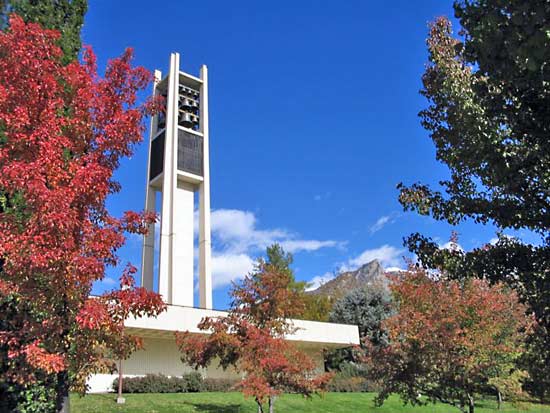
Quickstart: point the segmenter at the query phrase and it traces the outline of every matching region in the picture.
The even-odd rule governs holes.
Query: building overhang
[[[160,338],[173,339],[176,331],[188,331],[195,334],[208,334],[203,331],[199,330],[197,326],[204,317],[218,317],[227,315],[228,312],[173,305],[168,305],[166,310],[157,317],[150,317],[130,318],[126,320],[125,325],[129,333],[146,338]],[[359,344],[358,326],[333,323],[299,320],[291,320],[292,324],[297,328],[296,332],[286,338],[302,347],[340,348],[353,346]]]

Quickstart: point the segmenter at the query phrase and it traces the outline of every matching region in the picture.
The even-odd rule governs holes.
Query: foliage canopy
[[[199,325],[200,329],[212,333],[208,335],[195,335],[185,332],[176,335],[178,345],[183,355],[182,360],[196,368],[208,366],[215,358],[223,369],[233,367],[244,374],[240,385],[244,394],[255,398],[259,411],[263,411],[263,404],[267,399],[271,413],[276,396],[285,391],[298,393],[308,396],[324,388],[331,376],[326,374],[316,376],[314,362],[307,355],[285,340],[285,336],[297,331],[288,319],[303,309],[300,291],[291,288],[295,281],[289,271],[285,271],[274,259],[273,263],[260,260],[255,271],[244,278],[240,284],[234,285],[231,294],[233,299],[227,316],[212,318],[204,318]]]
[[[58,40],[58,44],[63,51],[62,62],[66,64],[77,59],[78,54],[81,48],[80,32],[84,22],[84,16],[87,10],[87,0],[0,0],[0,29],[5,29],[9,21],[8,17],[10,13],[14,13],[18,15],[26,22],[32,22],[37,23],[47,29],[53,29],[59,31],[61,35]]]
[[[518,302],[516,294],[501,284],[490,286],[486,281],[474,279],[463,282],[431,279],[423,270],[415,270],[405,277],[394,282],[391,288],[398,306],[397,313],[384,321],[383,328],[388,332],[389,342],[387,346],[372,346],[367,355],[371,374],[379,381],[382,388],[377,400],[380,404],[392,393],[397,393],[407,402],[414,404],[423,404],[427,401],[448,403],[470,413],[474,413],[474,394],[482,392],[491,378],[502,378],[509,375],[509,367],[522,351],[524,331],[530,326],[530,320],[525,314],[525,308]]]
[[[104,278],[106,266],[118,264],[117,251],[125,241],[125,232],[142,234],[156,216],[128,211],[120,218],[112,217],[105,208],[106,197],[120,188],[112,176],[122,157],[131,155],[134,145],[141,141],[144,115],[156,111],[160,102],[152,101],[136,107],[136,92],[147,85],[152,76],[144,69],[131,67],[132,51],[128,50],[120,57],[109,62],[104,79],[98,76],[93,51],[86,49],[82,64],[76,61],[63,65],[63,52],[57,44],[60,33],[44,29],[35,23],[26,24],[18,15],[11,15],[9,30],[0,34],[0,307],[9,310],[10,318],[0,323],[0,378],[2,391],[46,379],[54,381],[58,409],[68,399],[68,386],[83,391],[87,374],[114,367],[110,356],[124,357],[141,344],[138,338],[122,334],[124,319],[129,315],[155,315],[165,307],[159,295],[135,286],[133,275],[136,269],[129,264],[120,279],[121,289],[108,292],[99,297],[89,298],[93,283]]]
[[[532,379],[531,390],[543,399],[550,394],[550,279],[548,272],[550,265],[550,152],[550,4],[544,1],[459,0],[454,3],[455,14],[461,25],[461,38],[453,36],[451,22],[441,17],[431,24],[428,40],[429,62],[422,79],[424,87],[421,92],[428,100],[429,106],[420,113],[422,124],[429,132],[436,148],[436,158],[450,168],[450,178],[440,182],[442,188],[434,189],[418,182],[410,186],[400,185],[400,201],[405,208],[454,225],[468,218],[482,224],[494,224],[499,232],[499,242],[466,252],[440,249],[433,240],[417,233],[408,237],[405,242],[425,267],[444,270],[452,277],[479,277],[495,283],[505,282],[516,290],[521,298],[535,313],[539,324],[530,340],[530,351],[526,363]],[[525,229],[540,235],[540,243],[531,244],[505,236],[503,231]]]

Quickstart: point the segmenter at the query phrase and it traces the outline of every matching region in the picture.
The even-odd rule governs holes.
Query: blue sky
[[[403,236],[416,231],[435,237],[443,244],[448,240],[452,227],[402,210],[397,200],[396,183],[421,181],[433,184],[449,175],[445,167],[435,160],[433,146],[416,115],[427,103],[418,93],[427,56],[425,42],[428,22],[440,15],[452,15],[451,1],[284,1],[270,2],[248,1],[126,1],[90,0],[83,33],[84,43],[93,46],[101,66],[129,46],[135,48],[136,64],[166,72],[170,52],[180,52],[182,70],[196,74],[203,62],[209,66],[211,141],[211,191],[213,214],[215,308],[226,308],[228,281],[243,274],[268,243],[278,241],[294,253],[296,278],[309,281],[330,278],[336,270],[354,268],[376,257],[387,267],[403,266]],[[147,149],[142,143],[131,160],[125,160],[117,174],[123,191],[109,200],[108,207],[116,215],[127,209],[143,210]],[[467,223],[457,228],[462,246],[467,249],[482,245],[494,237],[494,229]],[[122,259],[139,265],[141,241],[131,237],[121,252]],[[95,293],[111,287],[118,271],[110,271],[107,279],[95,287]]]

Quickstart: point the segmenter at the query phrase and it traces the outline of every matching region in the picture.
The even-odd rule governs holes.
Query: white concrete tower
[[[170,59],[169,75],[162,79],[160,71],[155,71],[154,94],[165,96],[166,111],[152,118],[151,123],[145,207],[146,211],[156,211],[156,193],[161,192],[160,219],[160,241],[158,283],[158,290],[167,304],[193,306],[194,286],[193,281],[194,247],[194,195],[199,192],[199,246],[199,308],[212,309],[210,216],[208,97],[208,80],[207,67],[202,65],[199,78],[179,70],[179,53],[172,53]],[[155,253],[154,249],[155,229],[151,224],[148,235],[144,237],[142,260],[142,285],[152,291],[154,283],[154,269]]]

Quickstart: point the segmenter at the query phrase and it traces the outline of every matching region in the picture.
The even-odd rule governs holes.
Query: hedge
[[[200,373],[196,372],[192,372],[179,377],[170,377],[160,374],[149,374],[145,376],[135,377],[125,377],[122,382],[122,393],[174,393],[197,392],[225,392],[233,390],[237,387],[239,380],[233,379],[210,378],[203,379]],[[114,380],[112,387],[115,392],[118,391],[118,378]]]

